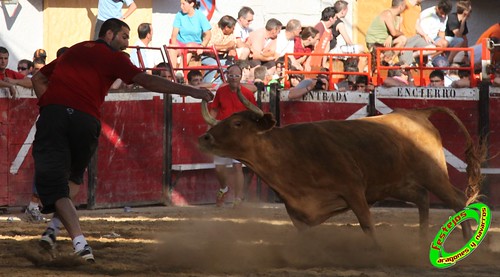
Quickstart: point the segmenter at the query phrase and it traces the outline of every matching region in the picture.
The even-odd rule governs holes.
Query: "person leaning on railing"
[[[291,88],[289,91],[288,97],[290,100],[297,99],[301,98],[304,95],[314,90],[327,90],[328,88],[328,84],[329,84],[327,75],[323,74],[318,74],[315,78],[311,78],[305,79],[299,82],[296,86]]]
[[[414,86],[414,80],[411,74],[411,71],[406,69],[403,67],[399,68],[389,69],[387,73],[387,77],[383,82],[382,86],[387,87],[393,87],[410,86]]]

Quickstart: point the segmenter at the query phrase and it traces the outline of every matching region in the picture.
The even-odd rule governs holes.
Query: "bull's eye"
[[[242,126],[242,122],[238,120],[234,121],[233,122],[233,126],[236,128],[240,128]]]

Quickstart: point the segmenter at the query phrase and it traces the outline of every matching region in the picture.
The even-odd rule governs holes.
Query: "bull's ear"
[[[275,126],[276,122],[273,115],[270,113],[265,113],[264,115],[256,120],[258,124],[257,124],[260,130],[262,131],[266,131],[271,129]]]

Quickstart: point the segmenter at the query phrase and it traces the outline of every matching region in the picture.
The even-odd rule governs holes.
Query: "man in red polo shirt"
[[[242,69],[236,64],[227,68],[227,85],[223,85],[216,91],[216,95],[213,102],[210,105],[210,114],[218,120],[222,120],[237,112],[243,111],[247,109],[239,99],[237,95],[237,90],[241,90],[242,94],[251,102],[256,105],[255,95],[248,89],[240,84],[242,73]],[[220,186],[220,188],[216,196],[216,206],[220,207],[223,205],[229,189],[228,186],[228,176],[234,176],[233,185],[234,193],[235,199],[234,197],[233,207],[237,207],[240,205],[243,198],[243,188],[244,178],[242,169],[242,165],[239,161],[223,157],[214,156],[214,161],[216,173]],[[232,175],[227,166],[232,165]]]
[[[28,78],[27,78],[22,74],[18,72],[11,70],[7,68],[9,61],[9,54],[8,50],[4,47],[0,46],[0,88],[9,88],[9,96],[12,98],[17,98],[17,91],[13,85],[24,85],[25,87],[26,82],[30,82]],[[19,82],[23,80],[25,82]]]
[[[51,251],[55,245],[57,233],[60,227],[64,226],[72,240],[76,255],[89,262],[94,262],[94,256],[83,235],[71,196],[76,194],[78,187],[83,181],[83,173],[96,149],[100,132],[100,108],[111,85],[119,78],[128,84],[135,83],[149,90],[161,93],[186,95],[210,101],[214,96],[207,90],[177,84],[160,77],[147,74],[132,64],[129,58],[120,51],[128,47],[130,27],[120,19],[108,19],[101,27],[98,40],[81,42],[71,47],[61,56],[41,69],[32,77],[33,87],[39,100],[40,112],[33,147],[33,155],[35,163],[35,184],[43,205],[42,213],[55,213],[40,241],[41,246]]]

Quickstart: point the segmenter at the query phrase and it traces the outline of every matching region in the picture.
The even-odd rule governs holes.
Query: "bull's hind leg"
[[[419,229],[420,237],[423,241],[427,240],[429,224],[429,199],[428,192],[425,188],[417,186],[408,186],[403,190],[395,191],[390,195],[396,198],[401,200],[413,203],[417,206],[419,213]]]
[[[457,212],[458,212],[464,209],[466,202],[466,198],[464,193],[452,185],[447,178],[439,182],[434,182],[430,183],[429,190],[433,193],[440,199],[450,208]],[[463,236],[466,240],[470,239],[472,236],[472,231],[470,222],[466,221],[461,224]]]

